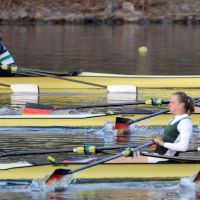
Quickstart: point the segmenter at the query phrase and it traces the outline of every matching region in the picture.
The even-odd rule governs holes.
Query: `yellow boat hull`
[[[4,115],[0,116],[0,126],[3,127],[103,127],[106,121],[112,122],[114,125],[116,117],[123,117],[133,119],[137,119],[148,115],[144,114],[125,114],[117,115],[113,114],[109,115],[101,114],[92,115],[94,114],[89,114],[84,116],[68,115],[10,115],[8,116]],[[163,114],[148,119],[137,122],[137,125],[146,126],[162,126],[166,125],[173,116],[170,114]],[[200,123],[200,114],[196,113],[190,116],[192,120],[194,125],[199,125]]]
[[[77,76],[66,76],[78,81],[85,81],[106,86],[111,85],[134,85],[140,88],[192,88],[196,89],[200,88],[200,75],[194,76],[151,76],[129,75],[119,75],[95,73],[90,73],[84,72]],[[12,85],[13,84],[38,84],[41,91],[63,89],[66,91],[73,89],[100,89],[102,88],[85,84],[55,78],[43,77],[2,77],[0,82],[6,84]],[[0,90],[5,91],[10,89],[0,85]]]
[[[178,163],[168,164],[170,163],[162,164],[119,164],[112,164],[101,164],[84,170],[73,174],[73,178],[77,179],[92,180],[98,180],[97,181],[101,179],[105,181],[107,179],[117,180],[122,179],[131,179],[137,180],[141,179],[152,180],[172,180],[179,179],[182,177],[192,176],[198,172],[200,168],[200,163]],[[70,169],[74,169],[81,166],[81,164],[55,164],[57,165],[49,164],[44,165],[34,166],[19,167],[15,167],[10,169],[3,170],[2,168],[0,171],[0,180],[26,180],[39,179],[43,179],[47,178],[51,174],[52,174],[54,170],[59,168]]]

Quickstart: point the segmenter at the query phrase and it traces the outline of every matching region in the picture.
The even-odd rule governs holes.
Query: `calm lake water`
[[[73,71],[78,70],[98,72],[119,73],[142,74],[199,74],[199,69],[200,47],[199,43],[200,25],[189,26],[181,25],[154,25],[142,26],[129,24],[131,25],[118,25],[114,26],[100,25],[87,25],[89,26],[68,25],[64,26],[60,25],[15,26],[0,26],[3,36],[3,40],[6,45],[15,58],[17,65],[22,66],[36,68],[49,69],[59,71]],[[137,49],[141,46],[146,46],[149,50],[146,56],[140,56]]]
[[[0,26],[3,36],[3,40],[5,44],[14,57],[18,66],[46,69],[63,72],[81,70],[86,71],[131,74],[199,74],[200,48],[199,42],[200,26],[168,25],[151,25],[147,26],[129,25],[106,26],[102,25],[83,26],[71,25],[64,26],[58,25],[39,25],[35,26]],[[50,149],[61,148],[68,148],[88,144],[92,144],[101,146],[106,145],[126,144],[131,142],[139,144],[149,141],[155,134],[159,135],[163,128],[136,127],[135,131],[128,136],[123,138],[116,138],[106,125],[102,129],[98,130],[94,129],[4,129],[0,127],[0,133],[1,137],[0,144],[3,151]],[[95,184],[71,185],[67,191],[63,192],[53,192],[37,190],[28,186],[17,186],[0,184],[0,199],[8,200],[15,199],[81,199],[145,199],[166,199],[196,199],[196,194],[193,189],[183,191],[178,182],[174,183],[161,183],[137,183]],[[70,94],[66,93],[55,96],[54,94],[43,94],[40,97],[40,103],[49,103],[55,105],[80,104],[106,102],[105,97],[101,94],[94,97],[87,94]],[[24,160],[33,161],[42,160],[46,160],[46,155],[34,157],[24,157],[4,158],[1,162]],[[7,95],[1,95],[1,114],[8,112],[8,108],[11,104],[11,97]],[[196,127],[191,143],[192,147],[198,145],[200,137],[200,127]],[[144,56],[139,54],[137,49],[141,46],[148,46],[148,53]],[[55,158],[59,160],[68,155],[65,154],[55,154]],[[141,100],[156,94],[141,94]],[[158,97],[166,98],[166,93],[164,90]]]

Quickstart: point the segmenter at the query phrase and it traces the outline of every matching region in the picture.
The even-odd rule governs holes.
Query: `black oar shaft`
[[[51,109],[55,111],[56,110],[75,109],[88,108],[108,107],[127,106],[132,105],[139,105],[143,104],[156,106],[159,105],[163,104],[167,104],[170,102],[167,100],[163,100],[155,98],[153,98],[149,100],[138,101],[134,101],[125,103],[121,103],[105,104],[82,105],[66,106],[57,107],[51,106],[51,108]],[[27,108],[32,107],[37,109],[38,106],[38,108],[43,107],[45,108],[47,106],[47,108],[50,107],[49,105],[36,104],[32,103],[26,103],[26,106]]]
[[[80,71],[71,71],[67,72],[69,71],[63,72],[59,72],[48,70],[36,69],[30,68],[26,68],[20,67],[20,69],[21,71],[23,70],[24,72],[21,72],[22,73],[23,73],[27,76],[34,76],[30,74],[31,70],[33,72],[45,73],[48,74],[52,74],[58,76],[76,76],[80,74],[82,72]],[[19,75],[17,74],[21,75],[19,74],[21,73],[17,71],[18,72],[15,74]],[[27,70],[28,72],[28,73],[26,72]],[[37,76],[36,74],[35,76]]]
[[[97,147],[96,149],[100,151],[107,150],[111,150],[122,149],[127,148],[131,145],[130,144],[128,145],[123,145],[113,146],[109,146]],[[135,148],[137,146],[133,144],[132,143],[132,148]]]
[[[68,153],[73,152],[73,149],[59,149],[55,150],[50,150],[34,151],[27,151],[21,152],[23,151],[19,152],[12,152],[4,153],[0,154],[0,157],[5,157],[14,156],[18,156],[33,155],[45,154],[54,153],[60,153],[64,152]]]
[[[75,82],[83,84],[91,85],[94,86],[104,88],[106,89],[107,87],[108,86],[104,85],[88,82],[86,81],[76,80],[71,78],[65,77],[60,77],[52,74],[48,74],[39,72],[26,70],[21,69],[17,70],[23,72],[27,72],[37,75],[41,75],[47,77],[55,78],[68,81]]]
[[[59,110],[70,109],[75,109],[86,108],[101,107],[110,107],[121,106],[132,105],[136,105],[145,104],[145,101],[138,101],[138,102],[122,103],[105,104],[100,104],[86,105],[82,105],[78,106],[80,105],[73,106],[69,106],[55,107],[55,110]]]
[[[146,116],[133,120],[130,120],[129,123],[130,124],[144,120],[155,116],[169,112],[169,109],[165,109],[167,110],[161,110],[163,111],[156,112],[152,114],[150,114]]]
[[[10,85],[8,84],[0,83],[0,85],[6,87],[10,87]]]

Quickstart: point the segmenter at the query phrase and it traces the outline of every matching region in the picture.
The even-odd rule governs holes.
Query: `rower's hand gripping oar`
[[[45,182],[47,183],[45,184],[50,184],[55,181],[61,180],[64,176],[76,173],[77,172],[82,171],[84,170],[100,164],[104,163],[122,156],[126,156],[126,157],[130,155],[131,153],[130,149],[125,149],[125,150],[115,155],[110,156],[96,161],[82,166],[75,169],[56,169]],[[138,151],[143,148],[147,147],[153,144],[153,142],[150,142],[143,145],[137,147],[132,150],[134,151]],[[127,147],[132,148],[136,145],[130,145]]]
[[[18,69],[19,72],[30,72],[28,73],[33,74],[47,77],[59,79],[68,81],[75,82],[88,85],[94,86],[106,89],[108,92],[121,93],[137,93],[137,91],[136,86],[132,85],[108,85],[110,86],[99,84],[93,83],[86,81],[77,80],[72,78],[66,77],[62,77],[51,74],[44,73],[33,71],[26,69],[27,70],[22,69]]]

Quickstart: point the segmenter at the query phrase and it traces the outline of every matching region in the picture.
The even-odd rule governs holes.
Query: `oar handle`
[[[155,116],[169,112],[169,109],[165,109],[167,110],[161,110],[163,111],[156,112],[152,114],[150,114],[146,116],[133,120],[131,120],[127,123],[132,124],[133,124],[133,123],[141,121]]]

